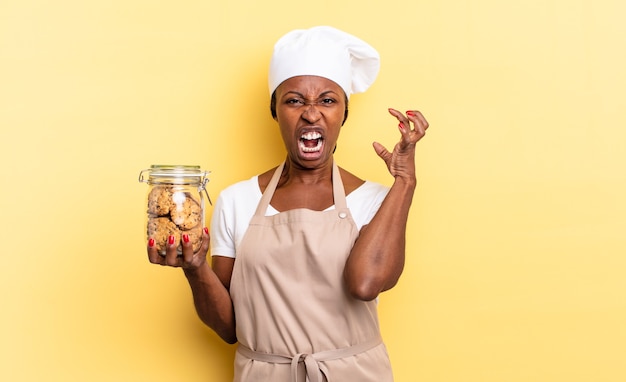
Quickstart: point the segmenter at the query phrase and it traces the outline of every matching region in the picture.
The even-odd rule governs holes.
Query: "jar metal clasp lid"
[[[169,166],[153,165],[151,168],[142,170],[140,171],[138,181],[142,183],[150,184],[155,178],[164,177],[180,176],[183,177],[191,177],[198,178],[198,192],[204,192],[210,205],[213,204],[206,188],[206,185],[209,181],[208,175],[211,171],[203,171],[199,169],[199,166]],[[147,179],[144,175],[144,173],[149,173]]]

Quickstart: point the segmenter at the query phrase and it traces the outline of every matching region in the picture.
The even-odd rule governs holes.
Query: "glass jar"
[[[182,246],[181,241],[182,235],[188,235],[195,251],[199,250],[202,243],[202,233],[204,226],[205,213],[204,194],[209,202],[211,202],[205,187],[208,180],[208,171],[201,170],[199,166],[173,165],[152,165],[150,169],[142,170],[139,175],[139,182],[147,183],[149,187],[146,199],[146,219],[145,224],[147,240],[154,239],[156,247],[161,255],[165,255],[169,237],[174,236],[178,254],[182,256]]]

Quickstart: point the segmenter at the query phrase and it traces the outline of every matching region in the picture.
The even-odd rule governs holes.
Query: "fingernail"
[[[154,247],[155,243],[155,240],[152,238],[150,238],[148,243],[149,247]]]
[[[187,234],[183,234],[183,236],[182,237],[184,242],[187,243],[189,242],[189,235]]]
[[[208,227],[204,227],[204,232],[207,234],[209,234],[209,230]]]
[[[173,245],[175,241],[175,237],[172,235],[170,235],[168,239],[168,243],[171,245]]]
[[[406,111],[406,114],[410,116],[414,116],[416,114],[412,111]]]
[[[404,130],[405,129],[405,125],[401,122],[400,121],[399,125],[398,125],[401,130]]]

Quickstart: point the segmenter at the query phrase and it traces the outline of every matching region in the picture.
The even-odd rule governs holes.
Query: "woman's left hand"
[[[390,108],[389,113],[399,121],[398,127],[401,133],[401,139],[395,146],[392,152],[389,152],[384,146],[377,142],[372,143],[376,152],[385,162],[392,176],[415,181],[415,145],[424,135],[429,125],[427,121],[419,111],[415,110],[406,111],[406,115],[394,109]]]

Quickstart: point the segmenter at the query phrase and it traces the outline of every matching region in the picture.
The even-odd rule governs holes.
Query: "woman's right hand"
[[[181,243],[182,245],[182,256],[178,254],[177,249],[179,243],[175,241],[173,236],[169,237],[165,255],[161,255],[154,244],[154,239],[149,238],[147,246],[147,250],[149,261],[154,264],[173,267],[177,267],[192,271],[199,268],[205,264],[210,240],[208,228],[204,228],[202,235],[202,244],[198,251],[194,252],[192,245],[187,235],[182,235]]]

